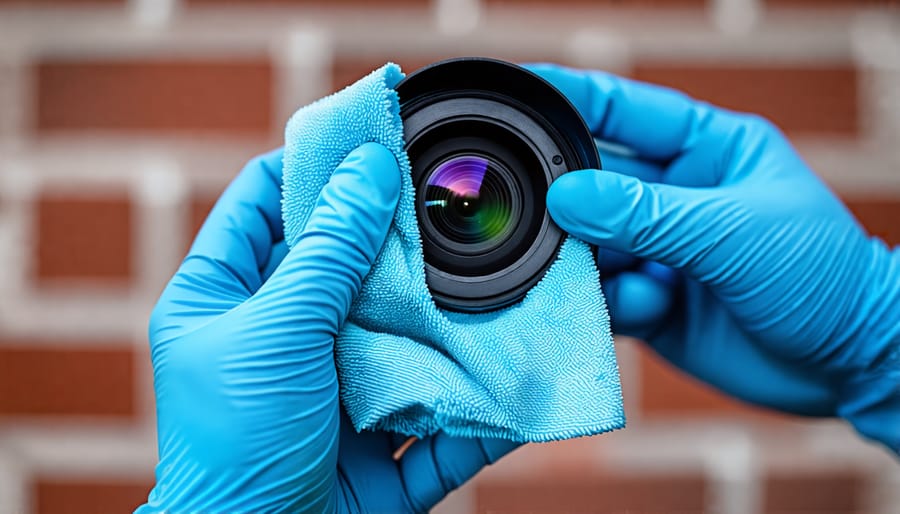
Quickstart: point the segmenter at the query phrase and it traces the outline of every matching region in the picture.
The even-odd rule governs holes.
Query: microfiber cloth
[[[591,248],[583,242],[570,237],[563,242],[557,258],[541,280],[519,303],[491,313],[465,314],[445,311],[435,306],[426,284],[423,251],[415,215],[413,187],[395,86],[404,77],[398,65],[388,64],[345,89],[297,111],[287,124],[284,157],[283,212],[286,241],[295,241],[305,225],[321,189],[347,154],[365,142],[376,142],[388,148],[397,158],[402,175],[401,198],[385,242],[336,340],[335,348],[341,400],[356,430],[384,430],[422,437],[441,431],[454,436],[497,437],[526,442],[549,441],[599,433],[623,427],[624,417],[620,383],[608,314]]]

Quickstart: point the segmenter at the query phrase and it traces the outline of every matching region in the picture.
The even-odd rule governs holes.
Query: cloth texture
[[[286,125],[282,209],[287,245],[292,246],[309,217],[318,196],[334,170],[353,149],[369,141],[386,146],[397,159],[402,175],[401,198],[388,236],[337,337],[335,350],[342,404],[357,430],[383,430],[422,437],[441,431],[459,437],[495,437],[528,442],[548,441],[595,434],[623,427],[625,423],[620,382],[608,314],[591,248],[584,242],[568,236],[546,275],[519,303],[491,313],[465,314],[446,311],[435,306],[426,284],[423,253],[414,207],[414,191],[404,142],[397,95],[393,88],[404,77],[399,67],[389,63],[349,87],[297,111]]]

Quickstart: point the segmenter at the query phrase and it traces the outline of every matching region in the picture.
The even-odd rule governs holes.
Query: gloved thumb
[[[547,206],[553,220],[565,231],[589,243],[681,269],[698,265],[703,257],[710,228],[704,214],[707,210],[699,190],[663,184],[643,182],[637,178],[604,170],[582,170],[568,173],[560,177],[550,187],[547,197]]]
[[[305,331],[323,331],[332,336],[336,334],[384,242],[398,202],[400,191],[400,173],[396,159],[388,149],[376,143],[366,143],[350,153],[334,172],[318,197],[317,202],[302,232],[289,252],[269,279],[250,301],[263,309],[267,318],[303,322]]]

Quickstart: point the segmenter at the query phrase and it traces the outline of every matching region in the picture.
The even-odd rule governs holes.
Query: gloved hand
[[[346,157],[322,192],[306,228],[288,253],[283,234],[281,211],[282,151],[276,151],[251,161],[218,201],[177,274],[169,283],[151,317],[150,334],[158,417],[159,459],[154,490],[138,512],[423,512],[484,467],[516,446],[509,441],[448,438],[444,433],[416,442],[398,462],[390,456],[406,438],[383,433],[356,433],[340,412],[332,344],[350,306],[383,243],[399,198],[400,176],[394,156],[382,146],[368,142]]]
[[[726,111],[663,88],[622,79],[602,72],[585,72],[538,64],[530,68],[558,87],[583,115],[595,137],[627,150],[602,154],[605,171],[587,170],[562,175],[551,187],[546,201],[551,215],[563,229],[602,248],[598,256],[615,331],[647,340],[657,352],[689,373],[743,400],[799,414],[844,416],[862,433],[900,452],[900,249],[891,250],[882,242],[868,236],[834,194],[815,176],[776,127],[759,117]]]

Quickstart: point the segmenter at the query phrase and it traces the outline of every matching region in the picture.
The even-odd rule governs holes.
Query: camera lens
[[[426,280],[436,303],[442,308],[464,312],[485,312],[516,303],[541,279],[553,261],[565,236],[546,212],[545,199],[548,188],[555,178],[570,170],[601,167],[592,136],[574,107],[549,83],[521,67],[498,60],[479,58],[462,58],[439,62],[411,74],[397,86],[407,154],[411,162],[416,208],[426,266]]]
[[[472,154],[465,154],[451,157],[437,165],[426,177],[424,191],[425,222],[438,233],[446,246],[468,254],[484,253],[496,248],[509,238],[518,222],[521,214],[521,194],[510,173],[487,156]]]

